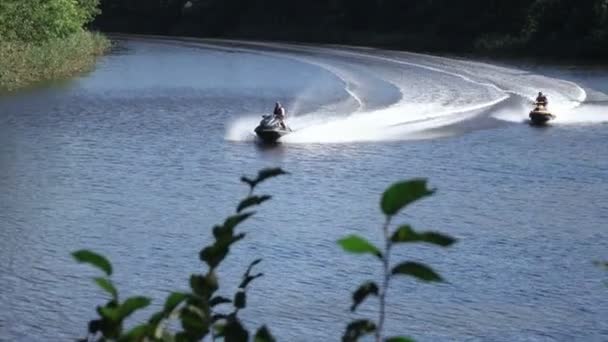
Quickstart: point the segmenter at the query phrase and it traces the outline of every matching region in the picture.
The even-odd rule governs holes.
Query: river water
[[[250,329],[266,323],[281,341],[338,341],[349,319],[374,316],[375,300],[368,300],[357,315],[349,312],[350,294],[360,282],[378,277],[380,265],[374,259],[343,254],[334,241],[353,232],[379,243],[382,220],[378,204],[381,191],[395,180],[426,176],[438,193],[408,209],[396,222],[449,233],[460,240],[450,249],[416,246],[399,247],[392,260],[409,259],[430,263],[449,282],[436,285],[422,284],[409,279],[396,279],[391,286],[387,323],[388,335],[405,334],[423,341],[608,341],[608,272],[595,266],[592,261],[608,259],[608,125],[608,71],[602,68],[495,64],[372,49],[216,41],[174,40],[117,36],[112,52],[100,60],[95,70],[78,78],[0,97],[0,341],[72,340],[85,335],[86,325],[105,298],[89,279],[98,273],[71,260],[70,252],[86,247],[108,255],[115,267],[114,279],[123,297],[144,294],[153,298],[153,308],[135,316],[130,325],[161,305],[169,291],[187,288],[189,273],[202,272],[197,252],[209,241],[210,228],[224,219],[248,191],[237,179],[268,166],[281,166],[292,174],[264,183],[260,191],[274,196],[243,229],[248,237],[234,248],[219,273],[227,295],[233,292],[247,264],[258,257],[265,259],[257,268],[266,275],[252,284],[243,318]],[[267,147],[257,144],[251,131],[277,99],[285,104],[293,132],[279,146]],[[546,92],[557,118],[548,128],[534,128],[524,122],[532,99],[538,90]]]

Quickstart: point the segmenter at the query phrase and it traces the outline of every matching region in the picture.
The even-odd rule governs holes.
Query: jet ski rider
[[[275,103],[275,107],[273,113],[278,119],[279,119],[281,127],[284,129],[286,129],[286,124],[285,126],[284,120],[286,116],[286,112],[283,106],[278,101]]]
[[[536,100],[536,104],[539,105],[546,107],[547,107],[548,103],[547,97],[541,92],[539,92],[537,97]]]

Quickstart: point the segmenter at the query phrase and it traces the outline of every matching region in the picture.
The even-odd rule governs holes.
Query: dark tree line
[[[512,52],[551,56],[599,58],[608,56],[608,0],[356,0],[117,0],[101,0],[103,15],[97,19],[96,25],[103,30],[128,32],[218,37],[232,37],[370,44],[418,50],[461,51]]]

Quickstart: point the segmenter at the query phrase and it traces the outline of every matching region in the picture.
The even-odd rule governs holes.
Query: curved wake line
[[[489,87],[501,92],[520,96],[529,100],[534,101],[535,97],[514,90],[504,89],[493,83],[476,81],[464,75],[438,68],[417,63],[402,61],[397,59],[381,56],[376,56],[364,53],[348,51],[340,51],[343,53],[383,60],[394,63],[416,67],[427,70],[445,74],[459,78],[463,80],[477,85]],[[559,82],[571,85],[579,91],[575,101],[568,106],[559,106],[558,111],[571,110],[581,106],[587,98],[587,92],[579,85],[571,81],[559,79]],[[488,102],[486,105],[480,105],[478,108],[489,107],[509,98],[506,96],[501,100]],[[434,56],[430,56],[422,54],[416,54],[425,57],[429,57],[451,61],[456,61],[444,57]]]
[[[345,89],[349,94],[359,104],[359,109],[346,117],[327,116],[325,120],[312,122],[305,117],[297,117],[291,126],[297,131],[281,139],[285,143],[321,143],[325,142],[340,143],[363,141],[375,141],[404,139],[404,133],[411,133],[437,127],[438,124],[442,125],[451,124],[471,117],[464,114],[457,118],[452,115],[457,114],[471,112],[491,107],[509,98],[505,91],[494,84],[478,82],[466,76],[437,68],[383,57],[351,53],[367,59],[373,58],[401,65],[406,65],[451,76],[482,87],[490,87],[503,94],[499,98],[489,101],[464,107],[452,108],[440,108],[422,117],[417,116],[409,118],[402,113],[417,112],[419,108],[411,108],[411,104],[406,102],[403,86],[398,86],[401,96],[400,100],[384,109],[365,112],[360,112],[364,102],[350,87],[351,83],[348,79],[339,69],[308,58],[298,57],[284,53],[262,52],[254,50],[259,53],[293,59],[314,65],[331,72],[343,82]],[[226,136],[227,140],[249,140],[254,138],[253,129],[258,121],[254,117],[239,119],[228,128]],[[448,120],[436,120],[444,116],[453,116]],[[301,50],[296,48],[290,48],[294,50]]]
[[[344,89],[349,95],[352,98],[356,101],[358,109],[355,112],[361,111],[364,106],[363,100],[358,96],[352,88],[352,83],[347,80],[345,76],[341,75],[340,71],[334,69],[330,67],[323,64],[305,60],[305,59],[293,56],[277,54],[279,56],[283,58],[288,58],[312,65],[314,65],[327,71],[331,73],[341,80],[344,85]]]
[[[361,110],[364,106],[363,101],[352,89],[352,85],[340,72],[329,66],[300,57],[291,55],[286,53],[265,51],[253,48],[240,47],[236,48],[232,47],[228,50],[235,51],[240,51],[250,53],[255,53],[271,57],[289,59],[315,66],[320,68],[330,73],[339,79],[344,85],[343,89],[357,104],[358,108],[357,111]],[[215,49],[219,46],[217,45],[199,42],[197,45],[211,49]],[[246,45],[258,45],[255,43],[251,42],[247,42]],[[222,48],[226,47],[220,46]]]
[[[356,104],[356,109],[347,114],[313,112],[290,117],[290,125],[297,131],[283,138],[287,143],[378,141],[407,139],[424,137],[425,132],[469,119],[513,96],[522,99],[492,113],[492,117],[503,121],[518,122],[526,121],[529,109],[524,99],[533,102],[537,89],[549,89],[551,109],[558,116],[554,122],[567,124],[608,121],[602,106],[583,106],[588,97],[587,91],[574,82],[535,74],[515,68],[495,65],[482,62],[462,60],[408,52],[399,52],[403,58],[425,58],[423,62],[407,61],[389,56],[382,56],[356,51],[322,47],[297,46],[286,44],[262,42],[211,40],[190,40],[199,46],[211,49],[224,49],[289,59],[318,67],[334,75],[343,85],[343,89]],[[357,80],[350,72],[327,59],[352,56],[362,60],[347,63],[361,64],[362,69],[366,67],[365,60],[375,60],[424,70],[453,77],[470,84],[491,90],[501,95],[494,99],[470,105],[452,107],[436,103],[425,103],[407,102],[412,97],[407,92],[409,85],[399,84],[385,78],[381,80],[397,87],[401,98],[387,107],[365,112],[366,100],[358,93]],[[227,126],[226,140],[250,140],[255,138],[253,128],[257,125],[260,115],[240,118]],[[467,94],[457,90],[456,99],[466,99]],[[316,52],[314,56],[299,56],[293,54]],[[440,63],[440,66],[425,64]],[[265,51],[264,48],[279,51]]]
[[[316,48],[315,51],[326,50],[332,55],[349,55],[367,59],[373,59],[400,65],[404,65],[454,77],[471,84],[492,89],[503,94],[497,99],[465,107],[439,110],[435,113],[410,119],[401,115],[399,120],[394,119],[396,112],[414,111],[406,101],[406,95],[400,85],[401,100],[384,109],[365,112],[358,111],[347,117],[329,117],[325,123],[311,122],[302,125],[299,131],[285,137],[284,141],[289,143],[376,141],[384,140],[407,139],[404,135],[440,127],[470,118],[472,115],[463,115],[459,118],[453,118],[454,114],[464,114],[492,107],[508,99],[513,95],[533,101],[535,93],[529,91],[535,82],[541,82],[545,86],[554,83],[574,88],[577,94],[570,101],[565,93],[555,94],[558,99],[553,106],[554,110],[559,113],[556,123],[606,122],[607,118],[601,116],[599,112],[585,108],[585,112],[579,111],[575,115],[570,115],[587,100],[587,92],[575,82],[533,74],[523,77],[515,77],[512,82],[521,82],[520,91],[515,87],[502,87],[495,83],[476,80],[464,74],[447,70],[450,66],[442,68],[389,57],[351,51],[322,48]],[[285,58],[293,58],[306,63],[313,64],[331,72],[344,82],[346,91],[358,102],[359,108],[363,108],[363,101],[350,87],[348,76],[344,75],[337,69],[325,64],[305,58],[295,57],[285,53],[273,53],[273,55]],[[520,122],[527,120],[528,110],[523,105],[518,108],[502,109],[491,116],[502,121]],[[422,57],[453,63],[469,64],[473,67],[483,66],[494,70],[501,68],[511,72],[517,69],[499,67],[486,63],[456,60],[443,57],[416,54]],[[288,49],[297,52],[310,52],[311,48],[306,48],[265,43],[243,42],[249,45]],[[441,120],[436,118],[451,115],[451,119]],[[356,113],[375,118],[373,121]],[[465,67],[464,72],[471,73]]]

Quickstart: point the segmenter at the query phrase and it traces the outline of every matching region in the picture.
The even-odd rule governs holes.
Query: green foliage
[[[382,254],[378,248],[363,238],[356,235],[350,235],[342,239],[338,240],[339,245],[346,251],[350,253],[357,254],[371,254],[376,256],[381,259],[383,258]]]
[[[266,169],[259,172],[256,178],[243,177],[242,181],[249,186],[249,194],[244,200],[240,201],[235,214],[225,219],[223,224],[212,227],[213,242],[202,248],[199,254],[201,261],[207,265],[206,273],[190,275],[190,292],[171,292],[165,300],[162,310],[153,314],[146,323],[138,325],[127,331],[123,329],[123,322],[136,311],[146,307],[151,303],[147,297],[135,296],[120,302],[118,291],[111,280],[112,266],[106,258],[99,254],[86,250],[81,250],[73,253],[74,258],[79,262],[90,264],[104,272],[106,277],[94,277],[95,283],[112,297],[105,305],[97,308],[99,317],[89,322],[89,334],[84,341],[198,341],[210,337],[212,341],[223,340],[227,342],[248,342],[251,336],[254,342],[275,342],[274,338],[266,326],[260,327],[253,336],[239,319],[238,313],[247,307],[247,289],[252,282],[264,274],[254,272],[254,268],[261,263],[261,259],[256,259],[248,265],[232,298],[227,298],[216,294],[220,289],[220,283],[215,271],[222,263],[235,243],[243,239],[245,234],[237,232],[237,228],[253,216],[254,212],[245,210],[269,200],[270,196],[257,196],[252,193],[259,184],[267,179],[288,173],[280,169]],[[455,238],[436,232],[417,232],[408,225],[400,225],[390,234],[389,229],[392,218],[408,205],[433,193],[427,188],[426,181],[418,179],[394,184],[385,191],[381,200],[381,208],[387,217],[383,229],[385,246],[383,251],[360,236],[350,235],[337,242],[347,252],[355,254],[372,254],[381,260],[384,274],[381,285],[373,281],[364,282],[352,295],[351,311],[355,311],[369,297],[378,297],[380,306],[378,322],[361,318],[348,323],[341,341],[350,342],[374,334],[377,342],[383,341],[383,329],[388,286],[394,276],[408,276],[426,282],[442,282],[441,276],[424,264],[410,261],[400,262],[391,268],[389,259],[392,247],[409,243],[427,243],[435,246],[448,247],[455,242]],[[413,342],[411,338],[398,336],[385,339],[386,342]],[[174,328],[176,320],[180,323],[176,332]]]
[[[262,326],[257,332],[254,338],[254,342],[274,342],[276,341],[266,326]]]
[[[247,177],[243,176],[241,179],[241,181],[249,185],[251,192],[254,190],[257,185],[261,183],[270,178],[277,177],[275,176],[289,174],[280,168],[267,168],[269,169],[264,169],[260,171],[255,179],[251,179]]]
[[[418,233],[413,230],[410,225],[405,225],[397,228],[397,229],[393,234],[391,238],[391,243],[406,243],[425,242],[430,244],[434,244],[443,247],[448,247],[456,241],[451,237],[440,233],[434,232],[426,232]]]
[[[433,190],[428,189],[426,179],[414,179],[396,183],[387,188],[381,197],[380,206],[382,211],[385,215],[385,223],[382,230],[384,239],[385,247],[383,251],[372,245],[364,239],[355,235],[351,235],[342,239],[338,240],[338,244],[347,252],[358,254],[370,253],[378,256],[382,262],[383,271],[382,286],[378,286],[375,282],[369,281],[361,285],[352,295],[353,301],[351,308],[353,312],[369,296],[379,296],[379,315],[377,323],[367,320],[357,320],[349,323],[343,336],[343,341],[355,341],[368,334],[375,333],[376,341],[381,342],[383,337],[383,331],[385,316],[385,307],[390,280],[395,276],[404,275],[426,282],[439,282],[443,281],[440,275],[424,264],[410,261],[402,262],[391,268],[390,263],[390,254],[393,247],[399,244],[410,243],[427,243],[442,247],[447,247],[453,244],[456,240],[449,236],[435,232],[417,232],[408,225],[402,225],[398,227],[391,234],[389,230],[391,222],[395,215],[412,203],[433,194]],[[393,337],[385,340],[392,342],[413,341],[404,337]]]
[[[14,90],[36,82],[63,78],[77,73],[91,66],[97,56],[109,47],[109,41],[98,34],[90,34],[82,29],[100,12],[98,8],[99,0],[0,0],[0,90]]]
[[[12,41],[37,42],[53,39],[64,38],[81,31],[84,25],[89,22],[99,13],[98,6],[98,0],[32,0],[28,1],[14,0],[2,0],[0,7],[0,36],[4,40]]]
[[[242,200],[239,204],[237,208],[237,212],[241,212],[243,210],[252,206],[259,205],[264,202],[271,199],[271,196],[265,195],[267,196],[255,196],[247,197],[246,199]]]
[[[353,299],[353,303],[351,307],[351,311],[355,311],[359,304],[361,304],[369,295],[378,296],[379,292],[379,286],[374,282],[370,281],[361,285],[352,295]]]
[[[188,298],[189,295],[186,293],[184,293],[175,292],[170,294],[167,298],[165,302],[163,311],[166,312],[171,312],[179,305]]]
[[[440,282],[444,280],[434,271],[429,267],[423,264],[418,263],[414,262],[405,262],[399,264],[392,269],[391,275],[408,275],[423,281],[430,282]]]
[[[105,272],[109,277],[112,273],[112,267],[110,263],[106,258],[101,255],[87,250],[80,250],[71,254],[78,262],[83,263],[87,263],[92,265]]]
[[[375,323],[371,321],[367,320],[355,320],[347,325],[346,331],[342,338],[342,342],[355,342],[359,340],[359,338],[377,331],[377,327]]]
[[[334,42],[342,44],[363,44],[429,51],[434,50],[465,52],[478,51],[489,53],[519,53],[529,55],[608,57],[608,28],[606,21],[608,6],[605,0],[505,0],[499,1],[477,0],[456,1],[438,0],[385,0],[379,1],[357,0],[305,1],[264,0],[192,0],[190,8],[184,8],[185,0],[156,0],[140,1],[104,0],[103,25],[110,31],[127,31],[207,36],[258,38],[293,41]]]
[[[101,10],[99,8],[100,0],[78,0],[78,5],[79,13],[84,24],[91,22],[97,15],[101,14]]]
[[[90,335],[95,335],[100,334],[109,339],[124,339],[128,336],[135,336],[141,332],[142,328],[131,331],[123,336],[123,323],[133,312],[146,307],[150,304],[150,299],[140,296],[133,297],[126,299],[122,304],[119,300],[119,294],[110,278],[112,271],[111,263],[102,255],[86,250],[80,250],[72,253],[73,258],[80,263],[86,263],[104,272],[107,277],[97,277],[93,278],[94,282],[102,289],[111,295],[111,299],[103,306],[96,308],[100,318],[90,321],[88,330]],[[131,338],[126,340],[132,341]]]
[[[190,278],[190,292],[172,292],[166,299],[162,310],[152,315],[146,324],[141,324],[126,332],[123,331],[123,323],[134,311],[147,307],[150,302],[149,298],[138,296],[129,298],[122,303],[118,301],[119,293],[109,278],[94,278],[97,285],[110,294],[112,299],[97,310],[100,317],[89,322],[89,336],[84,340],[111,341],[199,341],[210,335],[213,340],[222,338],[226,341],[248,341],[250,334],[241,322],[238,316],[239,311],[245,309],[247,304],[247,289],[253,280],[264,275],[260,273],[253,273],[254,267],[260,263],[261,259],[254,260],[247,268],[232,300],[214,295],[221,287],[215,272],[227,255],[234,244],[244,238],[245,234],[235,232],[238,226],[254,215],[254,212],[242,212],[243,210],[260,204],[268,200],[270,196],[253,196],[254,189],[265,180],[287,173],[279,168],[262,170],[254,180],[243,176],[250,188],[248,197],[239,203],[235,215],[227,218],[223,224],[213,227],[214,242],[202,248],[199,254],[201,261],[207,264],[207,272],[203,274],[192,274]],[[86,250],[81,250],[73,253],[74,258],[79,262],[87,263],[105,272],[108,277],[112,275],[112,266],[106,258],[96,253]],[[271,342],[275,341],[267,327],[263,326],[256,333],[254,338],[255,342]],[[232,303],[233,311],[226,315],[216,311],[216,307]],[[181,330],[175,332],[166,328],[171,320],[178,320],[181,324]]]
[[[396,215],[397,213],[408,205],[420,199],[433,194],[432,190],[427,189],[426,184],[426,180],[418,179],[420,180],[413,180],[396,183],[389,187],[384,193],[381,200],[381,207],[384,214],[389,216]]]
[[[410,338],[406,337],[391,337],[386,339],[385,342],[414,342],[414,340]]]
[[[118,299],[118,293],[112,282],[107,278],[98,277],[93,279],[96,284],[102,289],[109,293],[112,297],[112,299],[117,301]]]
[[[110,45],[110,41],[101,35],[82,31],[63,39],[54,39],[42,42],[33,43],[29,42],[12,42],[0,40],[0,91],[10,91],[28,86],[39,82],[58,79],[64,79],[75,74],[88,70],[93,66],[96,58],[104,52]]]

